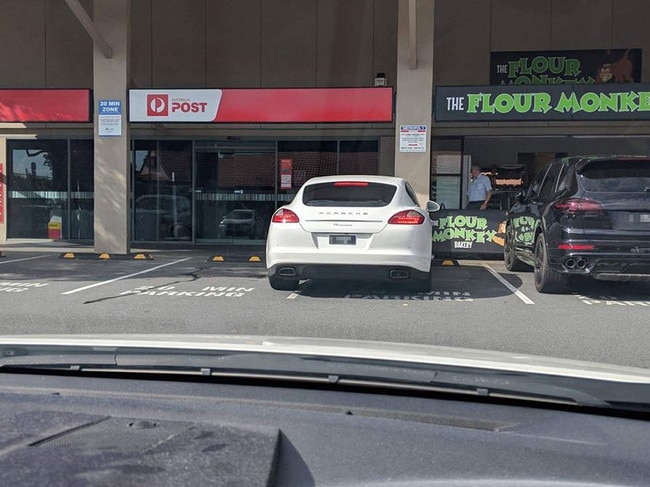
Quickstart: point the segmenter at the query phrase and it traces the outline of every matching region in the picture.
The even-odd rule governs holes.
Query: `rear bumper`
[[[370,280],[388,280],[392,281],[409,280],[424,280],[429,278],[429,271],[425,271],[411,267],[396,265],[365,265],[343,264],[319,264],[289,263],[275,264],[268,268],[269,275],[290,279],[315,279]]]
[[[267,268],[271,269],[279,265],[292,264],[296,266],[330,266],[344,268],[356,267],[362,270],[368,268],[406,268],[428,273],[431,265],[432,255],[423,251],[419,253],[414,252],[409,249],[394,250],[390,252],[367,249],[363,252],[345,253],[338,253],[319,251],[315,252],[311,249],[294,249],[287,251],[280,251],[267,249],[266,258]]]
[[[602,280],[637,280],[650,281],[650,253],[615,252],[555,251],[549,251],[550,267],[559,272],[576,275],[586,275]]]

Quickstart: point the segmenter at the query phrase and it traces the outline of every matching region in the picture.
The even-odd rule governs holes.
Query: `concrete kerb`
[[[0,243],[0,256],[10,253],[33,253],[56,254],[60,259],[81,260],[151,260],[181,253],[205,259],[212,263],[238,263],[263,264],[265,260],[265,247],[261,245],[216,245],[184,243],[180,242],[174,245],[153,243],[135,246],[129,254],[123,255],[95,252],[92,242],[76,242],[38,239],[12,239],[5,242]]]

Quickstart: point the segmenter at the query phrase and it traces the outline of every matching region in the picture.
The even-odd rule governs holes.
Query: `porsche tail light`
[[[406,210],[398,213],[394,215],[388,220],[388,224],[403,225],[419,225],[424,223],[425,217],[420,213],[414,210]]]
[[[299,223],[299,218],[293,211],[286,209],[280,209],[272,216],[272,223]]]

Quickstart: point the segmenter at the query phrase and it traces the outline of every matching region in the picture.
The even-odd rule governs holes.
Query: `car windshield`
[[[0,373],[4,356],[3,335],[29,335],[41,340],[116,336],[143,346],[156,338],[161,351],[147,355],[172,369],[181,358],[165,351],[184,337],[208,351],[193,361],[197,381],[222,363],[229,373],[251,360],[239,377],[274,371],[286,379],[317,377],[321,384],[354,383],[364,360],[430,362],[422,383],[430,385],[440,373],[434,364],[468,368],[477,360],[507,373],[540,373],[550,362],[549,382],[561,388],[560,374],[589,377],[610,367],[631,368],[650,376],[650,0],[1,0],[0,9]],[[313,358],[285,362],[266,356],[257,368],[245,351],[266,349]],[[380,369],[394,383],[404,384],[418,374],[412,369]],[[243,355],[222,361],[214,351],[225,344]],[[473,392],[488,398],[477,378]],[[94,342],[90,354],[111,348]],[[210,354],[213,365],[200,364]]]
[[[237,219],[248,219],[252,218],[253,214],[253,212],[252,211],[242,210],[237,210],[230,212],[227,216],[228,218]]]
[[[650,192],[650,160],[644,160],[640,161],[600,161],[591,163],[584,168],[581,173],[584,186],[587,191],[600,192],[614,192],[639,193]]]
[[[160,203],[161,204],[155,197],[153,198],[141,198],[136,201],[136,208],[141,209],[148,210],[157,209]]]
[[[357,182],[353,181],[349,182],[342,181],[336,182],[312,184],[305,187],[302,199],[304,204],[308,206],[321,206],[325,207],[329,206],[352,207],[378,207],[387,206],[392,201],[397,189],[394,185],[365,182]]]

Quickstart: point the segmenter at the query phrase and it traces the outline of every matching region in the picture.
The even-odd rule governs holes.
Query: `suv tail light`
[[[425,217],[420,213],[414,210],[406,210],[398,213],[394,215],[388,220],[388,224],[405,225],[419,225],[424,223]]]
[[[554,204],[554,208],[559,211],[570,214],[592,212],[597,212],[602,213],[603,209],[600,203],[596,201],[587,199],[567,199]]]
[[[299,223],[299,218],[293,211],[286,209],[280,209],[272,216],[272,223]]]

